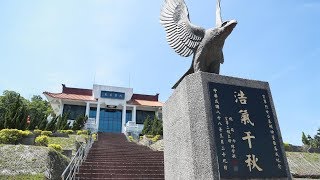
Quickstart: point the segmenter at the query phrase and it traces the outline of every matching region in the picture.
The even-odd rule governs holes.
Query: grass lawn
[[[49,137],[49,144],[57,144],[61,145],[62,149],[65,150],[72,150],[74,153],[76,150],[76,144],[75,146],[76,141],[81,142],[85,142],[85,136],[87,135],[69,135],[69,138],[65,137]]]

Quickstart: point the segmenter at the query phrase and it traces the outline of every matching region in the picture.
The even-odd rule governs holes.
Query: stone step
[[[148,157],[144,158],[140,157],[139,159],[139,157],[135,158],[134,157],[128,158],[112,157],[94,157],[96,158],[90,157],[92,158],[86,158],[89,160],[99,160],[97,161],[101,160],[105,161],[106,160],[129,160],[127,161],[132,160],[137,160],[142,161],[146,160],[151,161],[156,161],[160,160],[160,161],[162,160],[163,162],[163,158],[157,157]]]
[[[101,160],[92,160],[90,159],[85,161],[90,162],[105,163],[107,162],[112,163],[133,163],[138,161],[136,159],[135,161],[129,160],[113,160],[115,161],[109,160],[105,160],[107,161]],[[153,163],[163,164],[163,161],[153,161],[145,160],[147,161],[139,160],[140,162],[138,163],[143,164],[155,164]]]
[[[83,165],[80,167],[80,171],[82,169],[86,169],[90,170],[95,169],[108,169],[112,170],[112,169],[116,170],[121,169],[131,169],[148,170],[163,170],[163,165],[161,166],[140,166],[142,165],[138,166],[128,166],[118,165],[110,167],[111,166],[101,165]]]
[[[97,173],[114,174],[163,174],[164,172],[164,170],[163,169],[159,170],[160,169],[155,170],[141,169],[132,169],[134,168],[128,169],[104,169],[100,168],[94,169],[86,169],[80,168],[79,173]]]
[[[141,146],[134,143],[128,142],[123,134],[99,133],[99,140],[94,143],[89,153],[85,162],[83,162],[76,176],[76,179],[88,179],[92,180],[97,179],[124,179],[141,180],[145,179],[152,180],[164,180],[164,171],[163,152],[157,151],[153,151],[147,147]]]
[[[103,179],[110,178],[117,178],[136,179],[149,179],[156,178],[160,179],[160,178],[164,179],[164,174],[120,174],[96,173],[83,173],[79,172],[78,174],[77,172],[77,177],[82,178],[105,178]]]
[[[82,177],[80,178],[78,177],[75,179],[80,180],[161,180],[165,179],[163,177],[161,178],[149,178],[151,177],[144,178],[139,177],[141,178],[113,178],[115,177],[111,178],[107,178],[107,177],[102,178],[86,177]]]

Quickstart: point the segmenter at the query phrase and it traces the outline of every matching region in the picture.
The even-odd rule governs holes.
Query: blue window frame
[[[131,110],[127,110],[126,113],[126,124],[128,121],[132,121],[132,111]]]
[[[96,118],[97,108],[93,107],[91,107],[89,113],[89,118]]]

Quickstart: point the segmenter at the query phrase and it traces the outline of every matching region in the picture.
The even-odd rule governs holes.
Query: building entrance
[[[121,110],[107,109],[100,109],[99,129],[98,131],[101,132],[106,132],[121,133],[122,116],[122,112]]]

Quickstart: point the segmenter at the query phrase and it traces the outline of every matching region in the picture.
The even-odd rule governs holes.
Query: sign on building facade
[[[125,93],[120,92],[108,91],[101,91],[101,98],[117,99],[124,99],[125,97]]]
[[[267,90],[254,88],[236,86],[210,82],[209,85],[209,90],[213,119],[213,127],[215,134],[215,145],[217,150],[220,178],[277,178],[288,177],[281,144],[273,112]]]

